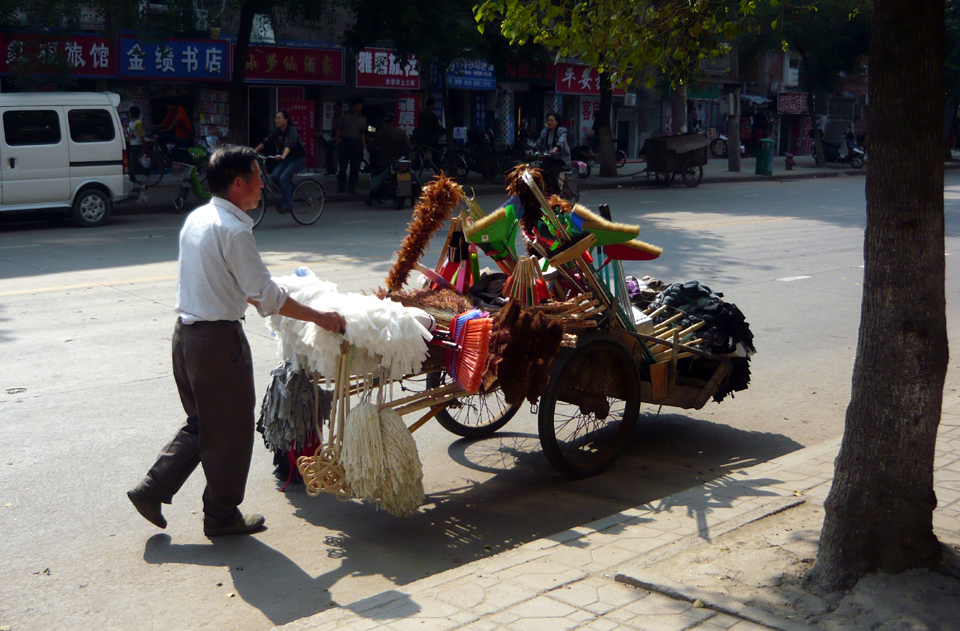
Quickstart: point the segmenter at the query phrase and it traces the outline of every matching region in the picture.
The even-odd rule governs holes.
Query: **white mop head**
[[[346,419],[340,460],[345,472],[345,477],[357,497],[375,499],[379,494],[385,478],[385,462],[383,442],[381,436],[381,427],[377,406],[369,403],[361,403],[352,409]]]
[[[379,502],[384,509],[396,516],[405,516],[415,513],[424,500],[424,491],[422,481],[422,468],[414,438],[403,422],[400,415],[394,409],[382,409],[380,413],[380,427],[382,435],[384,459],[386,464],[385,479],[380,493]]]

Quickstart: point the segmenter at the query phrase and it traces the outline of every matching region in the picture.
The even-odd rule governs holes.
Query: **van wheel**
[[[105,223],[110,213],[111,203],[105,194],[99,190],[95,189],[88,189],[78,194],[73,205],[73,211],[74,217],[78,224],[84,227],[96,227]]]

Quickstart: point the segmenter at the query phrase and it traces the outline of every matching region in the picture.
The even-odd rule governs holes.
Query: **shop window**
[[[15,110],[4,112],[3,118],[4,135],[8,146],[48,145],[58,144],[61,139],[61,133],[59,117],[56,110]]]
[[[105,142],[113,140],[115,136],[115,131],[112,117],[108,111],[103,109],[73,109],[68,112],[68,122],[71,140],[78,143]]]

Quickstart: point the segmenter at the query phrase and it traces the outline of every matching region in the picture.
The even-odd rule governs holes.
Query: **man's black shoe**
[[[205,518],[203,528],[205,536],[210,537],[243,534],[249,534],[258,532],[264,528],[265,518],[261,515],[255,513],[245,516],[241,514],[237,511],[235,518],[224,524],[218,525],[214,525]]]
[[[138,512],[146,519],[163,530],[168,523],[161,513],[161,502],[153,498],[143,486],[139,484],[126,494]]]

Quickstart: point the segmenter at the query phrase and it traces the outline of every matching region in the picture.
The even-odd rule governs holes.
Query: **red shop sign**
[[[327,84],[344,85],[344,68],[343,51],[339,49],[327,49],[257,46],[250,46],[247,53],[245,81],[250,82]]]
[[[398,59],[390,49],[368,48],[360,51],[357,55],[357,87],[420,90],[419,66],[415,58],[410,57],[405,65],[401,66]]]
[[[56,37],[26,33],[20,34],[14,33],[6,34],[0,33],[0,74],[6,74],[25,71],[35,74],[58,74],[66,71],[73,77],[110,78],[118,75],[117,46],[116,38],[90,35],[65,35]]]
[[[808,112],[807,101],[807,93],[782,92],[778,92],[777,99],[777,109],[778,113],[789,114],[802,114]]]
[[[571,94],[594,95],[600,95],[600,77],[597,71],[589,66],[565,63],[559,63],[556,67],[555,91],[559,93]],[[625,95],[626,91],[621,88],[614,88],[613,95]]]

